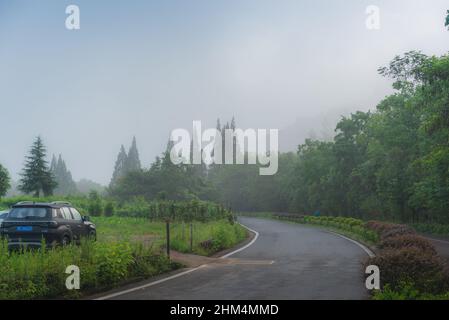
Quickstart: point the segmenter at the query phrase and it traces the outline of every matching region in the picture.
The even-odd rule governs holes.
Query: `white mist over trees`
[[[114,188],[120,180],[122,178],[128,173],[141,170],[141,164],[137,147],[136,137],[133,137],[133,141],[128,153],[126,151],[124,146],[122,145],[115,164],[114,170],[111,181],[109,187]]]
[[[53,193],[56,195],[74,195],[78,192],[76,184],[73,180],[71,172],[67,168],[66,164],[61,155],[60,154],[57,160],[54,154],[50,166],[50,171],[51,171],[57,184],[57,186]]]

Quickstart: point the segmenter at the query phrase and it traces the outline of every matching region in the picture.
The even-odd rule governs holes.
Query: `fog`
[[[392,92],[390,81],[378,75],[377,68],[385,65],[396,55],[412,50],[420,50],[429,55],[440,55],[449,51],[449,32],[444,27],[444,19],[449,5],[447,0],[413,0],[267,1],[263,0],[205,1],[0,1],[0,161],[10,172],[13,179],[18,179],[26,154],[35,137],[41,135],[48,149],[48,156],[61,153],[75,179],[87,178],[105,184],[109,182],[121,143],[128,147],[136,135],[142,164],[147,167],[165,147],[171,130],[178,128],[191,129],[193,120],[201,120],[204,127],[215,127],[216,119],[226,122],[235,116],[239,128],[280,129],[280,144],[283,151],[292,150],[307,137],[329,139],[339,117],[355,111],[373,109],[381,99]],[[81,30],[65,29],[65,7],[71,3],[80,7]],[[369,30],[366,26],[366,7],[373,4],[380,8],[380,30]]]

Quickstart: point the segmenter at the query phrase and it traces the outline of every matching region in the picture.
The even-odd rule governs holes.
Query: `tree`
[[[137,138],[133,137],[132,145],[131,146],[128,153],[124,166],[125,170],[124,169],[125,173],[132,171],[139,171],[141,168],[141,163],[139,157],[139,153],[137,147],[136,139]]]
[[[48,162],[46,160],[46,149],[40,136],[38,136],[32,146],[29,154],[26,158],[25,165],[21,175],[19,190],[27,194],[33,193],[34,197],[40,197],[41,194],[48,196],[52,195],[54,190],[58,186],[48,166]]]
[[[447,10],[447,15],[445,23],[445,26],[448,27],[449,30],[449,10]]]
[[[11,186],[10,181],[10,177],[8,172],[7,169],[0,164],[0,198],[6,195],[7,192]]]
[[[114,188],[119,180],[125,175],[126,171],[126,165],[128,156],[125,149],[123,145],[121,145],[121,148],[116,161],[112,178],[110,184],[110,188]]]
[[[50,169],[58,185],[54,192],[57,195],[72,195],[78,192],[76,184],[73,180],[71,172],[67,168],[66,164],[61,155],[60,154],[57,161],[54,154],[51,162]]]

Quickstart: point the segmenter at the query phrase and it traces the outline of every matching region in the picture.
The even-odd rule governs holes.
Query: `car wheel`
[[[70,242],[70,237],[66,235],[64,236],[63,237],[61,242],[62,246],[66,246],[70,244],[71,240]]]
[[[96,235],[96,231],[93,231],[93,230],[89,232],[89,234],[88,238],[93,241],[96,241],[97,239]]]

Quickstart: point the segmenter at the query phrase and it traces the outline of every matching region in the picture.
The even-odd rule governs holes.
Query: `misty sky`
[[[36,135],[41,135],[48,148],[49,155],[61,153],[75,179],[87,178],[105,184],[109,182],[120,144],[130,145],[133,135],[137,137],[142,163],[147,167],[164,148],[171,130],[178,128],[191,128],[193,120],[202,120],[204,125],[215,127],[216,117],[229,121],[234,114],[240,128],[281,128],[281,144],[286,149],[293,149],[312,131],[319,136],[331,130],[339,116],[352,111],[372,109],[386,95],[392,92],[390,82],[377,74],[377,68],[386,64],[396,55],[412,50],[421,50],[425,53],[440,55],[449,51],[449,32],[444,27],[445,14],[449,4],[448,0],[383,0],[287,1],[281,0],[125,1],[77,0],[19,1],[0,0],[0,161],[17,180],[25,156]],[[65,28],[65,7],[70,4],[79,5],[81,12],[81,31],[70,31]],[[381,10],[381,31],[369,31],[365,26],[367,5],[378,5]]]

